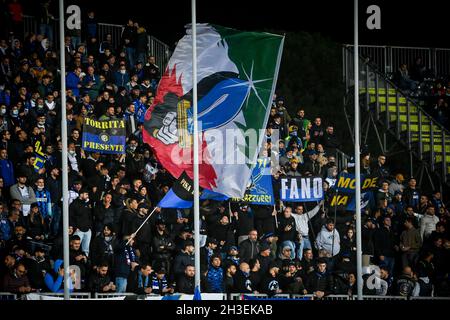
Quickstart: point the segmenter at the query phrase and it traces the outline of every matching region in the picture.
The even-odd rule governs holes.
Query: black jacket
[[[264,277],[261,283],[261,292],[264,293],[269,294],[267,295],[272,296],[276,294],[277,289],[281,289],[280,281],[278,276],[273,277],[273,276],[269,274],[265,277]]]
[[[260,275],[264,276],[265,275],[268,273],[270,263],[273,261],[271,257],[269,257],[271,256],[265,257],[259,254],[257,257],[257,258],[260,263]]]
[[[113,265],[114,253],[114,249],[118,244],[118,240],[113,236],[108,242],[102,234],[101,236],[95,237],[91,242],[90,251],[90,255],[91,261],[94,266],[97,266],[104,262],[108,262],[110,269]]]
[[[184,274],[186,266],[195,264],[195,260],[194,255],[190,255],[184,252],[181,252],[175,257],[173,267],[173,272],[176,278],[180,277]]]
[[[259,251],[259,244],[257,241],[253,242],[249,239],[245,239],[247,240],[242,241],[240,245],[239,246],[239,255],[242,261],[248,262],[249,260],[254,258],[258,255]]]
[[[108,285],[111,281],[110,277],[107,275],[103,277],[102,277],[97,273],[95,273],[90,276],[88,283],[88,288],[91,292],[96,293],[100,293],[107,292],[109,291],[103,291],[103,288]]]
[[[194,277],[190,278],[183,274],[179,279],[177,283],[177,289],[176,291],[180,293],[190,294],[194,294],[195,285],[195,281]]]
[[[53,204],[54,203],[59,204],[62,198],[62,184],[60,178],[54,179],[50,176],[46,179],[45,185],[50,194],[51,199]]]
[[[77,198],[70,204],[69,209],[70,225],[73,226],[74,230],[78,229],[83,232],[85,232],[92,228],[92,212],[91,203],[84,201],[79,198]]]
[[[235,275],[234,288],[235,286],[234,291],[240,293],[251,293],[256,290],[257,290],[256,285],[252,283],[251,274],[246,275],[240,270],[238,270]]]
[[[375,231],[375,229],[370,229],[364,226],[362,229],[361,238],[362,236],[362,253],[366,255],[374,255],[374,244],[373,240]]]
[[[395,244],[395,236],[392,230],[385,227],[378,229],[374,234],[374,247],[375,255],[379,257],[380,256],[395,257],[395,252],[394,248]]]
[[[335,155],[336,153],[336,149],[340,147],[340,143],[338,139],[335,134],[331,134],[325,133],[323,138],[324,148],[328,155]]]
[[[160,260],[166,260],[170,258],[172,253],[175,248],[175,246],[173,242],[168,235],[165,234],[161,235],[157,232],[153,238],[153,240],[152,245],[154,258]]]
[[[327,295],[333,293],[332,289],[333,287],[333,283],[332,276],[327,273],[323,274],[321,274],[316,271],[310,274],[307,280],[306,286],[307,292],[312,293],[317,291],[321,291],[324,292],[326,296]]]
[[[285,241],[293,241],[293,242],[297,240],[297,236],[296,225],[294,217],[290,216],[288,219],[283,216],[279,218],[278,237],[279,235],[278,243],[281,244]],[[285,231],[286,226],[287,227],[289,226],[292,228],[288,231]]]

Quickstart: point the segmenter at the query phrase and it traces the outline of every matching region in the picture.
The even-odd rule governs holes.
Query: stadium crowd
[[[174,179],[158,162],[149,146],[143,143],[142,134],[144,113],[152,102],[161,74],[154,56],[148,56],[141,37],[146,30],[130,19],[125,27],[120,46],[112,47],[110,36],[98,43],[95,14],[91,11],[81,33],[66,36],[67,87],[68,161],[70,193],[69,205],[70,263],[80,269],[80,281],[74,280],[74,290],[94,292],[130,292],[142,294],[194,293],[194,277],[193,212],[185,209],[157,209],[136,235],[136,230],[172,186]],[[267,129],[267,149],[274,143],[279,144],[279,166],[273,167],[273,183],[277,206],[263,206],[205,200],[201,204],[201,259],[202,291],[216,293],[266,293],[270,295],[281,293],[312,294],[319,298],[331,294],[356,294],[356,252],[354,212],[329,206],[336,178],[341,171],[354,172],[354,163],[338,169],[336,155],[342,144],[330,118],[325,125],[320,116],[312,117],[313,108],[300,107],[292,118],[282,97],[274,98]],[[43,20],[40,33],[0,40],[0,220],[1,291],[22,294],[36,291],[63,292],[61,173],[62,162],[61,111],[57,52],[49,46],[49,34]],[[389,170],[389,159],[383,154],[372,157],[367,148],[361,155],[361,173],[379,177],[379,185],[374,192],[376,205],[364,208],[362,233],[365,274],[364,293],[372,295],[449,296],[450,214],[438,191],[419,189],[414,178]],[[104,119],[125,117],[127,126],[127,146],[125,155],[109,155],[85,152],[81,147],[82,125],[84,117]],[[325,199],[319,203],[280,203],[279,198],[280,176],[323,176]],[[272,130],[279,130],[281,141],[271,141]],[[44,165],[35,167],[36,159],[45,159]]]

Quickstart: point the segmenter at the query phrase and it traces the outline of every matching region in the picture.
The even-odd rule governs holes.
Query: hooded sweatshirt
[[[44,280],[45,283],[51,292],[54,292],[59,293],[64,292],[64,277],[60,275],[59,274],[59,269],[62,264],[63,264],[63,260],[59,259],[54,262],[54,266],[53,268],[54,276],[50,273],[46,273]],[[69,288],[70,292],[72,292],[73,288]],[[56,274],[56,278],[55,280],[55,276]]]
[[[324,226],[323,225],[322,229],[317,236],[316,240],[317,250],[324,249],[334,256],[338,255],[339,254],[340,248],[340,239],[338,230],[330,231]],[[334,243],[333,240],[333,236],[334,238]]]

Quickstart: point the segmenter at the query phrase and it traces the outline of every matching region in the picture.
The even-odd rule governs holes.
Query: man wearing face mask
[[[79,193],[79,197],[72,202],[69,207],[69,224],[74,228],[74,235],[80,236],[82,250],[86,256],[89,256],[89,249],[92,233],[92,207],[89,201],[89,194],[88,189],[82,188]]]
[[[35,189],[34,189],[39,210],[48,225],[50,225],[50,221],[52,217],[52,212],[51,197],[49,192],[45,187],[45,181],[43,177],[39,177],[36,181],[35,185]]]
[[[10,111],[9,118],[8,126],[12,128],[15,127],[22,127],[23,123],[23,119],[19,116],[19,108],[16,106],[12,106]]]
[[[116,86],[121,87],[125,87],[128,82],[130,82],[130,77],[126,69],[126,67],[125,63],[121,63],[118,71],[115,72],[114,77]]]
[[[1,108],[3,109],[0,109],[0,132],[6,130],[8,130],[8,120],[6,114],[5,116],[6,111],[6,107],[5,109]]]

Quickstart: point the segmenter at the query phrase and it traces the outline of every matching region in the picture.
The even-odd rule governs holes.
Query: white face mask
[[[45,125],[45,120],[43,121],[39,121],[38,124],[42,126]]]
[[[13,116],[18,116],[19,112],[18,110],[13,110],[12,112]]]
[[[1,116],[2,115],[6,114],[6,109],[2,108],[0,111]]]
[[[126,70],[120,70],[121,75],[122,74],[125,74],[126,72]]]
[[[76,154],[76,151],[69,151],[68,153],[73,156]]]

